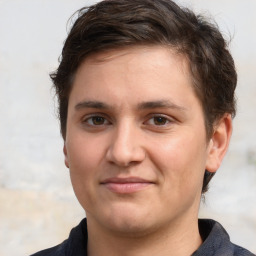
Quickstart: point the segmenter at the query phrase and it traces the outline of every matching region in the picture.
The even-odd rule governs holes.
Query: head
[[[214,127],[225,114],[235,115],[235,102],[234,91],[236,86],[237,78],[233,60],[227,48],[227,44],[216,25],[210,23],[200,15],[196,15],[188,9],[181,8],[169,0],[105,0],[87,8],[83,8],[77,12],[78,16],[68,35],[64,45],[58,69],[51,75],[59,102],[59,114],[62,136],[65,141],[69,98],[76,72],[86,58],[94,54],[110,50],[132,46],[161,46],[168,47],[188,60],[189,68],[193,89],[200,102],[203,110],[207,139],[209,139],[214,131]],[[203,193],[207,191],[207,186],[214,173],[210,173],[206,170],[202,189]]]

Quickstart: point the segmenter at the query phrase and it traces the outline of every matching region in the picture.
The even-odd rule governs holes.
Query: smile
[[[100,183],[100,184],[104,186],[109,190],[115,193],[123,194],[127,194],[136,192],[144,189],[154,184],[153,182],[140,178],[132,177],[128,177],[130,178],[111,178],[107,179]]]

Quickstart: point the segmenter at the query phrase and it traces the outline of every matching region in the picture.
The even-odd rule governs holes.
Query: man
[[[193,256],[210,255],[235,255],[244,256],[253,254],[246,250],[231,243],[227,234],[220,224],[212,220],[198,220],[198,211],[201,197],[206,191],[209,182],[219,167],[228,147],[232,130],[232,118],[235,114],[235,102],[234,95],[237,79],[233,60],[227,48],[226,42],[216,27],[187,9],[182,9],[170,0],[106,0],[88,8],[81,9],[64,45],[61,62],[57,70],[51,75],[59,101],[59,113],[64,146],[65,164],[69,168],[71,179],[76,196],[86,212],[86,218],[77,227],[72,230],[68,239],[58,246],[40,252],[34,255],[90,255],[125,255],[129,256],[156,255]]]

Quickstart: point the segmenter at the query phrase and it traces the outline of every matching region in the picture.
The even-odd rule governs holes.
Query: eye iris
[[[92,121],[94,125],[100,125],[104,124],[104,118],[99,116],[95,116],[97,117],[92,117]]]
[[[166,118],[162,117],[154,117],[154,123],[157,125],[162,125],[166,124],[167,121]]]

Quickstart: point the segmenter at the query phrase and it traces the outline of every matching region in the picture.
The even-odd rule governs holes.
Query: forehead
[[[94,53],[91,54],[85,58],[85,59],[79,67],[78,70],[80,69],[82,65],[103,65],[112,62],[120,62],[129,64],[129,61],[131,61],[135,58],[142,57],[146,60],[151,61],[143,64],[146,65],[147,64],[154,65],[158,65],[164,63],[162,62],[170,61],[175,58],[175,62],[183,63],[185,70],[188,63],[188,59],[186,58],[185,54],[178,53],[178,51],[171,47],[166,45],[132,45],[124,47],[119,47],[116,49],[109,49]]]
[[[170,47],[156,46],[134,46],[115,50],[111,50],[94,54],[86,58],[77,71],[70,96],[82,99],[83,97],[87,97],[91,98],[100,97],[107,99],[111,97],[112,101],[116,102],[120,99],[122,99],[125,94],[128,100],[130,95],[134,100],[142,100],[145,96],[150,101],[158,100],[167,96],[174,99],[183,94],[194,94],[187,59],[184,55],[178,54]]]

